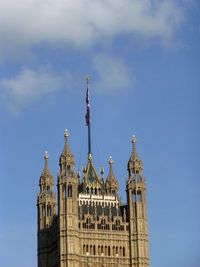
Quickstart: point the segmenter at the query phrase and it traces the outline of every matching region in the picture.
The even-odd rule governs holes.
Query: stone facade
[[[142,173],[143,167],[136,151],[136,138],[133,137],[132,142],[133,148],[128,164],[128,177],[126,185],[127,204],[123,205],[120,201],[118,193],[119,185],[113,171],[113,162],[111,157],[109,160],[109,174],[105,180],[103,167],[99,176],[94,167],[91,154],[88,155],[88,163],[83,169],[83,175],[82,180],[79,172],[75,173],[74,168],[74,157],[71,151],[68,140],[69,136],[68,131],[65,131],[65,145],[60,157],[60,170],[57,181],[58,195],[57,201],[58,209],[56,211],[56,197],[53,190],[54,180],[50,172],[48,165],[48,152],[45,153],[45,166],[40,179],[40,190],[37,203],[38,209],[38,267],[86,267],[90,266],[101,267],[149,267],[149,248],[146,197],[146,186],[145,179]]]

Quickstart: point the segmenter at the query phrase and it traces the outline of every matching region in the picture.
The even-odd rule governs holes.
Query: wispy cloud
[[[143,37],[152,38],[156,37],[161,40],[167,40],[171,39],[184,18],[184,11],[183,6],[186,0],[153,0],[123,0],[125,1],[113,0],[96,1],[90,0],[76,0],[72,1],[60,0],[17,0],[9,0],[5,1],[0,1],[0,33],[1,39],[0,48],[0,52],[7,50],[17,49],[20,47],[28,47],[43,43],[52,43],[63,42],[78,46],[89,46],[97,42],[100,43],[104,42],[105,38],[110,39],[122,34],[139,35]]]
[[[97,77],[97,81],[95,85],[94,86],[99,92],[106,93],[111,93],[120,92],[118,91],[129,89],[134,86],[135,79],[134,75],[126,64],[120,58],[105,54],[106,53],[101,53],[99,54],[94,56],[93,61],[93,67],[96,73]]]
[[[29,68],[23,68],[22,71],[15,76],[11,78],[1,80],[0,83],[1,95],[0,93],[1,99],[4,99],[4,103],[8,106],[11,111],[16,112],[27,105],[41,97],[55,92],[63,88],[64,84],[64,80],[70,78],[70,74],[65,73],[65,75],[56,74],[48,67],[44,67],[46,68],[41,68],[37,70],[27,69]]]

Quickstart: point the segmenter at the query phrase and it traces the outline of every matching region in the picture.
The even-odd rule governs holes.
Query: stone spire
[[[106,189],[108,193],[113,193],[115,194],[118,190],[119,188],[118,183],[113,171],[113,160],[111,156],[110,155],[109,162],[109,171],[106,181]]]
[[[74,156],[71,151],[69,143],[69,133],[67,129],[66,129],[64,133],[65,141],[64,149],[63,150],[60,157],[60,169],[61,173],[64,172],[66,174],[70,175],[71,172],[72,174],[74,167]]]
[[[38,195],[37,205],[38,207],[38,215],[39,213],[38,220],[38,231],[47,228],[52,224],[54,216],[56,213],[56,201],[55,194],[53,190],[54,183],[54,179],[49,169],[48,164],[48,160],[49,156],[47,151],[45,151],[44,157],[45,163],[44,168],[40,177],[39,185],[40,187],[40,191]]]
[[[49,192],[50,189],[51,193],[53,191],[53,187],[54,181],[53,177],[49,169],[48,162],[48,160],[49,156],[47,151],[45,151],[44,157],[45,163],[44,168],[41,175],[40,180],[40,191],[44,191],[44,190]]]
[[[135,135],[133,135],[132,138],[132,153],[128,162],[128,166],[129,176],[131,176],[131,174],[135,174],[137,173],[141,174],[143,169],[142,162],[139,158],[138,153],[137,155],[136,146],[137,140]]]

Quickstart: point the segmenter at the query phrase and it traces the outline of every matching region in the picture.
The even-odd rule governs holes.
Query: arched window
[[[125,247],[123,247],[123,257],[125,257]]]
[[[70,165],[67,165],[66,175],[69,176],[70,176]]]
[[[51,215],[51,206],[49,204],[47,207],[47,216],[50,217]]]
[[[135,189],[132,193],[132,201],[135,203],[137,200],[136,192]]]
[[[93,255],[96,255],[95,246],[94,244],[93,249]]]
[[[85,243],[83,246],[83,254],[87,254],[86,253]]]
[[[95,188],[95,195],[97,195],[97,188]]]
[[[66,198],[66,186],[64,184],[62,189],[63,191],[63,198]]]
[[[42,216],[45,217],[46,215],[46,208],[44,204],[42,207]]]
[[[110,256],[110,246],[108,246],[108,256]]]
[[[140,202],[142,201],[142,195],[141,191],[138,191],[137,194],[137,201]]]
[[[101,246],[101,255],[103,256],[104,255],[103,246]]]
[[[70,183],[68,186],[68,197],[72,197],[72,185]]]

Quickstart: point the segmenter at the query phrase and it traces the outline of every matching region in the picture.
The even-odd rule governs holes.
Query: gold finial
[[[88,160],[92,161],[92,155],[93,154],[89,153],[88,158]]]
[[[48,151],[46,150],[44,155],[44,159],[47,160],[49,157]]]
[[[111,155],[109,158],[109,164],[113,164],[113,160]]]
[[[132,135],[132,139],[131,140],[134,145],[137,141],[137,139],[135,135]]]
[[[69,133],[67,129],[66,129],[64,133],[64,137],[67,138],[69,137]]]

